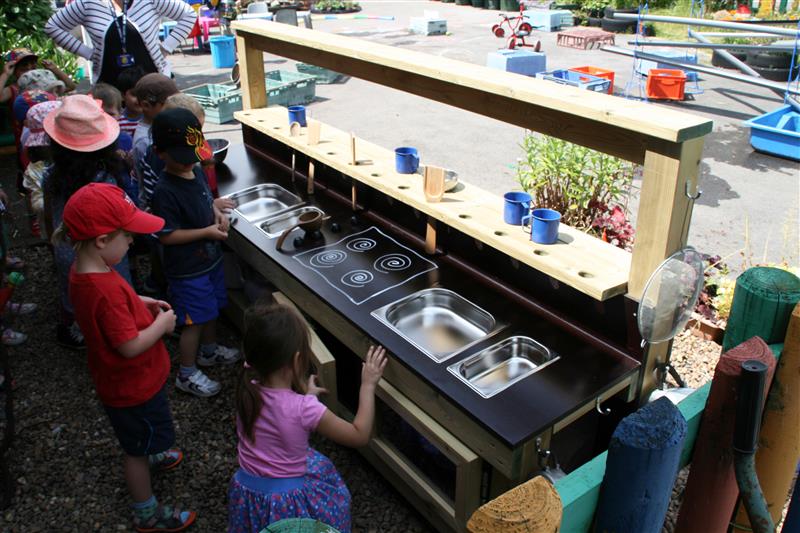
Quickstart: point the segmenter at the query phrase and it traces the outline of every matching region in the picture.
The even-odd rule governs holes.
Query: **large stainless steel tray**
[[[275,184],[258,184],[227,196],[236,202],[235,211],[244,219],[255,224],[259,223],[279,213],[300,205],[302,201],[298,196]]]
[[[278,237],[286,230],[298,224],[300,216],[309,212],[315,212],[324,215],[324,211],[312,206],[303,206],[286,211],[271,217],[262,222],[259,226],[270,238]]]
[[[497,326],[495,319],[492,315],[454,292],[446,289],[434,288],[423,290],[373,311],[372,315],[385,324],[436,362],[444,361],[491,334]]]
[[[560,358],[544,346],[531,338],[523,336],[513,336],[491,346],[474,355],[452,365],[447,369],[484,398],[488,399]]]

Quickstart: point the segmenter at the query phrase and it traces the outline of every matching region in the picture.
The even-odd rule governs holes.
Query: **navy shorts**
[[[166,451],[172,447],[175,440],[175,436],[172,416],[168,401],[166,384],[152,398],[142,404],[130,407],[113,407],[104,405],[105,409],[118,440],[125,453],[130,456],[141,457]]]
[[[222,260],[212,270],[202,275],[190,278],[168,278],[168,291],[170,302],[176,314],[178,325],[204,324],[217,318],[221,309],[227,305],[227,296]]]

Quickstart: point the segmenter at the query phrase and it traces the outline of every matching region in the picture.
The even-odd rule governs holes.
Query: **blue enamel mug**
[[[523,217],[522,225],[527,226],[529,220],[531,227],[531,241],[541,244],[553,244],[557,242],[558,236],[558,232],[561,216],[559,212],[551,209],[543,208],[538,208],[533,210],[531,214]]]
[[[532,198],[530,194],[523,192],[509,192],[504,195],[505,204],[504,205],[504,220],[507,224],[518,225],[522,225],[522,220],[525,215],[529,214]]]
[[[305,106],[297,105],[295,106],[289,106],[288,108],[289,122],[290,126],[293,122],[298,122],[302,128],[307,126],[306,117],[306,110]]]
[[[395,150],[396,172],[403,174],[412,174],[416,172],[419,167],[420,159],[417,149],[412,147],[398,147]]]

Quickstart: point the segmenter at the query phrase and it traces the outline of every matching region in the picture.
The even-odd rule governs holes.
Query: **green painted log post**
[[[731,311],[723,341],[723,352],[728,350],[755,336],[761,337],[767,344],[783,341],[791,314],[795,306],[800,300],[800,278],[787,271],[771,267],[754,267],[747,270],[737,278]]]

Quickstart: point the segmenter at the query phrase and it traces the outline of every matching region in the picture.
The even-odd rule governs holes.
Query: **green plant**
[[[319,11],[346,11],[359,10],[360,6],[358,2],[351,1],[331,0],[318,0],[314,5],[315,9]]]
[[[603,11],[605,7],[609,6],[613,0],[587,0],[582,3],[582,9],[586,11],[591,14],[592,13],[598,14]]]
[[[47,21],[52,14],[52,9],[49,1],[45,0],[3,0],[0,4],[0,33],[4,33],[10,29],[14,29],[23,34],[32,31],[42,31]]]
[[[14,48],[22,47],[28,48],[38,55],[40,61],[47,59],[51,60],[64,72],[68,75],[74,78],[78,71],[78,61],[76,56],[60,48],[41,31],[26,34],[15,29],[10,28],[5,31],[0,33],[0,49],[5,52]]]
[[[547,207],[559,211],[565,224],[590,232],[598,216],[622,204],[627,197],[632,181],[634,168],[632,164],[604,153],[552,137],[535,134],[528,132],[520,145],[524,152],[524,158],[520,159],[516,168],[517,178],[523,189],[531,194],[535,207]]]

